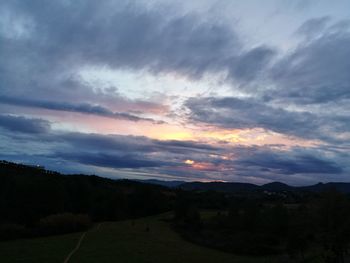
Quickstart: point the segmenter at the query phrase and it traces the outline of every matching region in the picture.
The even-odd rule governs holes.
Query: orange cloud
[[[55,116],[50,116],[53,123],[59,123],[52,128],[104,134],[114,134],[144,136],[154,139],[165,140],[177,140],[182,141],[189,140],[212,144],[223,142],[231,144],[248,146],[253,145],[261,146],[265,145],[276,146],[287,149],[294,146],[311,147],[319,145],[319,141],[303,139],[285,135],[259,128],[247,129],[220,129],[213,127],[197,127],[189,128],[179,124],[173,124],[167,123],[161,124],[157,124],[145,122],[132,122],[125,120],[111,120],[110,118],[98,117],[89,115],[75,114],[58,114]]]

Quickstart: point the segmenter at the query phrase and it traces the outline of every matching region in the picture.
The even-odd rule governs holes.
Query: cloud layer
[[[349,155],[342,156],[341,152],[333,148],[332,158],[328,157],[332,150],[319,148],[308,149],[297,147],[293,147],[287,150],[279,149],[276,145],[263,147],[253,146],[246,146],[223,144],[214,146],[193,141],[178,141],[174,140],[162,141],[145,137],[75,133],[69,132],[56,132],[50,129],[42,129],[43,121],[12,116],[1,116],[1,120],[7,120],[6,124],[0,122],[1,127],[8,131],[3,133],[8,139],[14,138],[15,142],[11,151],[1,153],[1,158],[8,158],[19,160],[25,156],[30,156],[32,162],[45,160],[49,168],[63,171],[77,164],[84,166],[88,165],[94,167],[91,171],[99,172],[102,168],[118,169],[121,176],[133,171],[145,172],[147,177],[154,175],[167,178],[181,178],[187,180],[235,180],[255,182],[263,182],[275,180],[280,180],[295,184],[302,182],[312,182],[319,179],[328,180],[334,178],[341,179],[344,172],[344,162]],[[12,133],[16,130],[21,132],[23,137],[21,141]],[[22,129],[24,123],[29,124],[30,129]],[[19,154],[17,147],[23,146]],[[36,152],[31,152],[35,146]],[[193,163],[186,163],[190,159]]]
[[[309,14],[295,20],[295,13],[289,14],[292,26],[284,20],[279,21],[281,25],[271,25],[266,17],[266,25],[274,35],[259,39],[250,28],[260,28],[262,24],[254,19],[254,12],[247,4],[236,5],[250,16],[249,23],[257,23],[252,27],[243,17],[226,18],[227,13],[238,15],[227,5],[208,3],[193,3],[194,8],[167,3],[139,1],[57,1],[45,2],[37,0],[29,2],[13,0],[0,2],[0,124],[1,158],[27,162],[39,162],[52,168],[68,172],[92,171],[110,176],[137,176],[207,180],[236,180],[258,182],[278,180],[299,184],[324,180],[348,180],[350,140],[350,23],[342,16]],[[219,136],[195,136],[192,134],[237,134],[248,129],[252,135],[258,129],[264,138],[253,136],[242,146],[239,139],[234,142]],[[271,11],[262,6],[261,13],[267,17],[281,18],[287,13],[280,13],[286,3],[276,5],[272,0],[267,6],[275,6]],[[140,83],[150,86],[149,76],[171,78],[156,92],[146,90]],[[100,82],[90,82],[80,74],[87,68],[94,69]],[[274,144],[266,139],[274,136],[305,143]],[[127,73],[138,74],[142,80],[137,82],[123,77]],[[103,73],[107,69],[117,81],[105,80]],[[281,37],[281,42],[274,46],[264,40]],[[302,7],[305,13],[311,7],[310,3]],[[136,84],[141,86],[132,91],[127,88]],[[176,140],[160,140],[160,138],[176,138]],[[289,37],[283,32],[292,29]],[[191,90],[194,82],[198,90]]]

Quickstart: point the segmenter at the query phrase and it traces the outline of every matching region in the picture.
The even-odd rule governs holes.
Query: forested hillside
[[[93,221],[107,221],[138,217],[156,214],[166,211],[170,209],[171,200],[173,195],[170,190],[161,186],[146,184],[125,180],[114,180],[103,178],[97,176],[75,175],[63,175],[56,172],[48,171],[40,167],[28,166],[2,161],[0,164],[0,223],[3,228],[11,228],[11,232],[15,228],[37,229],[40,224],[48,216],[64,214],[83,215]],[[60,216],[58,220],[62,220]]]

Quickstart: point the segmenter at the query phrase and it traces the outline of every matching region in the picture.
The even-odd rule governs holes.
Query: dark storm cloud
[[[253,80],[265,69],[266,69],[271,60],[275,56],[276,51],[268,47],[260,46],[249,51],[241,55],[239,59],[233,63],[230,67],[230,77],[234,79],[249,81]]]
[[[147,168],[155,172],[183,176],[187,174],[209,179],[237,179],[236,175],[274,180],[278,176],[285,181],[294,179],[282,175],[305,175],[315,181],[321,175],[338,175],[345,180],[349,165],[348,145],[349,137],[345,135],[350,129],[350,120],[348,116],[350,101],[350,33],[346,23],[332,24],[329,18],[312,19],[303,24],[298,31],[303,38],[295,49],[279,56],[278,51],[265,45],[246,47],[232,26],[213,20],[209,20],[192,13],[181,13],[171,8],[159,9],[130,1],[13,1],[0,2],[0,10],[10,13],[14,24],[2,26],[8,31],[0,36],[0,103],[24,107],[88,114],[111,118],[135,121],[155,121],[113,108],[113,104],[126,103],[131,109],[139,103],[108,94],[101,94],[77,81],[77,73],[86,66],[138,71],[143,69],[152,74],[173,73],[195,79],[207,74],[223,74],[226,81],[234,83],[245,92],[257,91],[253,98],[240,99],[236,98],[199,97],[188,99],[185,105],[190,111],[189,116],[192,122],[227,128],[262,128],[285,134],[310,139],[319,139],[343,150],[324,149],[303,151],[270,149],[263,151],[255,148],[233,147],[225,145],[216,146],[190,141],[183,142],[154,140],[144,137],[89,134],[52,131],[47,121],[7,115],[0,115],[0,126],[7,132],[0,134],[0,150],[12,158],[32,160],[32,148],[42,155],[38,160],[50,159],[48,163],[58,160],[75,164],[82,164],[121,169]],[[178,170],[188,158],[213,164],[218,171],[201,171],[185,169]],[[212,159],[211,154],[223,154],[234,153],[237,157],[236,161]],[[25,142],[17,140],[9,135],[9,131],[13,134],[25,134],[32,137]],[[306,109],[310,105],[319,105],[319,109]],[[299,109],[292,109],[296,104]]]
[[[65,3],[58,1],[43,4],[39,1],[29,4],[22,2],[17,3],[15,10],[19,8],[33,19],[36,25],[36,30],[43,36],[32,36],[38,38],[31,41],[39,41],[44,38],[40,56],[50,56],[54,63],[71,61],[74,56],[75,63],[97,63],[108,64],[114,67],[139,68],[146,68],[157,70],[183,71],[191,75],[196,75],[202,72],[205,68],[221,62],[224,54],[218,55],[238,46],[235,34],[225,27],[216,25],[208,22],[204,23],[197,18],[187,15],[172,18],[160,11],[143,8],[125,1],[114,3],[109,1],[98,3],[94,1],[80,2],[74,1]],[[219,51],[214,53],[213,49]]]
[[[206,144],[193,141],[175,141],[177,140],[164,141],[156,140],[141,136],[121,135],[111,135],[91,134],[75,132],[59,132],[48,129],[41,134],[36,134],[21,141],[17,138],[13,139],[18,131],[14,131],[11,135],[5,134],[5,140],[14,142],[10,147],[15,148],[22,143],[29,144],[29,148],[35,148],[39,150],[36,153],[52,159],[62,160],[103,167],[118,168],[163,167],[165,166],[174,167],[181,165],[191,155],[201,159],[211,153],[223,151],[223,149]],[[114,166],[112,166],[112,160],[116,160]],[[42,154],[39,149],[44,149]],[[26,151],[22,146],[21,150]],[[92,162],[95,157],[96,161]],[[44,143],[44,147],[40,145]]]
[[[321,181],[348,181],[348,177],[349,169],[347,163],[350,157],[348,153],[343,152],[333,148],[333,146],[322,146],[306,148],[302,147],[292,147],[287,150],[281,150],[277,148],[265,147],[245,147],[237,148],[236,151],[240,153],[234,161],[235,171],[241,176],[252,176],[270,181],[277,181],[288,182],[292,184],[302,185],[315,183]]]
[[[103,167],[114,168],[128,168],[133,169],[153,167],[159,167],[167,165],[171,165],[171,163],[164,162],[157,160],[148,160],[143,156],[138,157],[131,155],[113,155],[102,153],[95,154],[89,153],[57,153],[52,156],[60,158],[67,160],[73,161],[84,164]]]
[[[119,168],[164,167],[164,166],[175,167],[182,165],[187,158],[188,154],[199,156],[208,154],[215,151],[219,151],[221,149],[207,145],[189,141],[185,142],[175,141],[161,141],[139,136],[107,135],[74,133],[55,134],[54,140],[65,144],[67,148],[63,151],[59,151],[52,155],[53,156],[67,160],[73,160],[80,163],[104,167]]]
[[[336,175],[339,180],[345,180],[347,171],[347,162],[349,155],[340,149],[322,146],[310,149],[300,148],[291,148],[287,150],[280,150],[278,145],[270,147],[266,146],[258,147],[236,146],[228,144],[223,144],[213,147],[212,145],[190,141],[161,141],[139,136],[107,135],[64,132],[58,132],[54,130],[47,129],[41,133],[27,134],[33,138],[22,141],[17,140],[11,135],[4,133],[0,135],[2,158],[24,162],[45,162],[48,168],[61,170],[67,172],[66,167],[75,167],[74,171],[78,171],[76,167],[80,167],[81,171],[91,173],[89,166],[104,168],[137,170],[149,174],[166,174],[174,178],[195,178],[200,179],[254,181],[258,183],[260,179],[267,181],[279,180],[290,183],[315,182],[319,181],[321,177],[328,181]],[[188,159],[192,159],[197,163],[209,164],[208,168],[201,170],[193,169],[183,162]],[[221,159],[220,155],[230,155],[234,155],[234,159]],[[18,129],[12,133],[21,133]],[[34,154],[32,148],[36,149]],[[64,167],[59,166],[65,163]]]
[[[248,83],[256,79],[261,75],[268,76],[277,89],[272,99],[284,99],[303,104],[330,101],[341,98],[349,99],[349,32],[346,27],[340,27],[329,23],[329,18],[320,18],[309,20],[302,25],[298,32],[308,36],[308,40],[301,43],[292,54],[284,55],[270,70],[269,66],[277,50],[267,46],[259,46],[252,48],[245,48],[236,32],[228,25],[214,21],[208,21],[194,14],[181,14],[175,10],[172,16],[168,15],[166,8],[160,9],[152,8],[126,1],[117,2],[107,1],[100,3],[93,1],[56,1],[44,3],[40,1],[25,2],[21,1],[13,1],[3,4],[3,8],[21,17],[26,17],[33,25],[27,29],[29,36],[9,39],[3,36],[0,50],[5,58],[0,65],[0,78],[5,94],[23,94],[26,89],[55,92],[57,77],[74,71],[85,65],[107,65],[113,68],[138,70],[145,69],[153,73],[166,72],[174,72],[196,78],[206,73],[227,73],[227,79]]]
[[[38,159],[47,158],[51,160],[62,161],[102,167],[115,168],[128,168],[132,169],[141,168],[158,168],[166,166],[171,167],[184,166],[183,162],[187,159],[189,154],[198,158],[209,153],[220,151],[220,149],[212,146],[191,141],[161,141],[140,136],[107,135],[65,132],[59,132],[48,129],[39,134],[30,134],[21,140],[15,136],[24,132],[18,129],[17,124],[15,129],[11,130],[11,134],[6,133],[0,134],[0,149],[5,153],[7,157],[17,160],[28,155],[33,155],[33,158],[25,158],[29,161],[33,159],[35,155]],[[31,120],[21,117],[15,117],[21,119],[24,124],[29,124]],[[6,119],[5,119],[7,127],[12,123]],[[35,153],[31,151],[36,148]]]
[[[289,153],[277,152],[268,152],[260,152],[246,158],[241,158],[234,162],[237,163],[235,164],[247,167],[254,167],[259,169],[262,171],[286,175],[295,174],[338,174],[342,173],[343,169],[336,163],[332,161],[320,159],[314,156],[302,155],[294,155]]]
[[[55,135],[54,140],[58,140],[70,144],[73,149],[83,149],[87,151],[99,151],[102,149],[105,151],[132,152],[141,154],[158,153],[165,153],[185,155],[191,153],[191,154],[204,152],[205,153],[217,151],[221,149],[210,145],[193,141],[175,141],[177,140],[162,141],[141,136],[109,135],[74,133],[65,133]]]
[[[295,51],[281,60],[272,68],[271,75],[276,87],[276,91],[271,99],[289,101],[298,104],[308,104],[334,102],[344,99],[350,100],[350,76],[349,72],[350,66],[350,31],[348,26],[340,27],[339,24],[332,24],[327,26],[325,18],[306,22],[300,29],[305,34],[315,36],[308,41],[303,42]]]
[[[160,146],[161,147],[171,147],[187,149],[191,149],[206,150],[210,151],[218,150],[219,148],[214,146],[202,143],[200,143],[193,141],[183,141],[173,140],[163,141],[155,140],[156,144]]]
[[[327,115],[323,115],[306,111],[289,111],[280,106],[274,106],[262,101],[251,98],[245,99],[240,99],[232,97],[203,97],[199,98],[192,98],[186,101],[185,106],[190,110],[189,114],[189,118],[193,121],[226,128],[242,129],[249,128],[262,128],[283,134],[296,136],[301,138],[323,140],[334,143],[337,142],[342,142],[342,140],[337,140],[335,136],[338,134],[345,133],[349,130],[350,124],[350,118],[346,116],[333,114]]]
[[[345,134],[350,130],[349,108],[350,102],[350,25],[344,21],[333,24],[328,16],[304,22],[298,31],[305,38],[296,49],[276,61],[269,67],[264,68],[264,77],[259,79],[262,83],[270,85],[269,89],[262,85],[254,86],[256,93],[250,98],[239,99],[230,97],[226,98],[211,97],[207,98],[197,98],[189,99],[185,104],[190,110],[190,115],[191,120],[227,128],[249,128],[260,127],[280,133],[310,139],[319,139],[329,143],[348,144],[348,138]],[[244,75],[246,71],[242,70],[240,75]],[[237,65],[244,67],[244,62]]]
[[[28,89],[42,89],[44,85],[50,84],[46,89],[54,89],[52,81],[57,81],[57,75],[62,76],[64,72],[71,72],[84,65],[108,65],[113,68],[130,69],[146,69],[153,73],[164,72],[175,72],[191,77],[197,78],[208,72],[227,72],[230,79],[247,80],[252,79],[261,71],[275,52],[267,47],[256,47],[251,50],[242,48],[241,42],[232,27],[215,21],[209,21],[193,14],[179,14],[169,6],[169,10],[149,8],[141,4],[137,5],[128,1],[106,1],[97,3],[96,1],[55,1],[49,2],[33,1],[29,3],[21,1],[13,1],[3,5],[3,8],[15,14],[19,17],[27,17],[34,26],[28,28],[28,37],[14,39],[2,38],[3,44],[0,50],[6,57],[6,63],[0,66],[2,72],[3,84],[7,84],[8,91]],[[26,80],[20,80],[14,77],[19,75]],[[169,16],[168,11],[173,11],[174,15]]]
[[[190,99],[186,102],[186,106],[191,110],[190,117],[192,120],[215,125],[226,128],[233,128],[238,129],[243,128],[263,128],[285,134],[295,135],[303,137],[304,133],[316,128],[317,130],[319,122],[310,113],[304,112],[290,112],[283,109],[272,107],[261,103],[252,99],[241,99],[230,97],[221,98],[209,97],[203,98],[194,98]]]
[[[18,133],[39,134],[47,133],[48,132],[50,128],[50,124],[48,121],[40,119],[28,118],[27,118],[20,116],[4,115],[0,115],[0,127],[12,132],[15,134]]]
[[[150,118],[139,117],[135,115],[127,113],[114,112],[104,107],[97,105],[92,105],[88,103],[73,104],[65,102],[50,101],[36,100],[21,98],[1,96],[0,99],[0,103],[13,105],[18,106],[38,108],[59,111],[75,112],[78,113],[95,115],[103,117],[133,121],[148,121],[156,123],[162,123],[164,122],[154,120]]]

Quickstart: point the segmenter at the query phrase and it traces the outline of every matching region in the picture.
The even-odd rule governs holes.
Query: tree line
[[[53,233],[78,231],[89,226],[89,222],[100,221],[111,221],[157,214],[171,209],[172,196],[167,188],[160,186],[140,183],[127,180],[112,180],[96,176],[76,175],[63,175],[56,172],[48,171],[41,167],[29,166],[1,161],[0,166],[0,239],[7,239],[25,236],[33,236]]]
[[[232,196],[227,198],[226,205],[216,209],[215,215],[207,219],[201,217],[201,203],[193,192],[181,192],[176,201],[174,208],[174,227],[185,239],[198,244],[234,253],[254,256],[271,255],[286,255],[291,262],[311,262],[344,263],[347,256],[350,239],[350,202],[349,197],[334,190],[334,188],[318,194],[313,194],[299,203],[289,204],[276,199],[272,202],[263,198],[237,197]],[[223,196],[218,193],[216,200],[220,200]],[[201,196],[207,196],[201,192]]]

